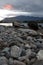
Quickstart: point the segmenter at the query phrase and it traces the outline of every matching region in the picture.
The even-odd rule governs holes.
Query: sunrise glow
[[[8,4],[7,4],[2,7],[5,9],[12,9],[14,7],[12,5]]]

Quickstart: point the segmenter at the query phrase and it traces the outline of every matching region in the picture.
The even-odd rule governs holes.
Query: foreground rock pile
[[[43,33],[40,33],[40,32],[29,29],[24,28],[26,29],[22,28],[17,28],[19,29],[12,27],[8,27],[0,26],[0,65],[39,65],[37,64],[42,65],[43,65],[43,38],[41,34]]]

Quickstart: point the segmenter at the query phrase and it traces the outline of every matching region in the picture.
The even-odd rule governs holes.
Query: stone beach
[[[7,27],[7,26],[0,26],[0,65],[43,65],[43,32],[40,31],[40,29],[36,31],[37,30],[29,29],[29,28],[27,28],[28,26],[26,27],[26,26],[22,27],[21,28],[19,27],[19,28],[17,28],[12,26],[10,27],[10,26]],[[39,31],[40,31],[40,32]]]

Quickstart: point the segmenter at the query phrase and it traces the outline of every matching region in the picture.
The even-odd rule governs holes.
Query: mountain
[[[15,16],[17,17],[6,18],[2,21],[5,22],[14,22],[15,20],[23,22],[21,21],[34,21],[39,20],[43,20],[43,17],[39,17],[27,16]]]
[[[29,16],[18,16],[14,18],[21,21],[34,21],[39,20],[43,20],[43,17],[39,17]]]

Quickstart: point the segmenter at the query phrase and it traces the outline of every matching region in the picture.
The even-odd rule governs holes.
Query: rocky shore
[[[13,27],[10,27],[0,26],[0,65],[43,65],[43,33],[40,31],[41,32],[33,30],[28,28],[29,29],[25,28],[16,28],[12,26]]]

